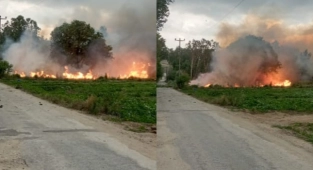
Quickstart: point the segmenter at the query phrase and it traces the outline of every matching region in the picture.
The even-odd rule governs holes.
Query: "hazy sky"
[[[8,19],[22,15],[26,18],[31,18],[37,22],[39,26],[43,31],[42,33],[45,37],[49,37],[51,31],[55,26],[59,26],[65,21],[69,22],[74,19],[86,21],[87,22],[97,29],[101,26],[106,26],[109,32],[113,32],[123,26],[136,24],[142,27],[146,27],[145,30],[155,34],[155,16],[156,18],[155,9],[156,7],[155,0],[0,0],[0,15],[3,17],[7,15]]]
[[[147,68],[150,75],[154,74],[155,70],[154,64],[156,60],[156,0],[0,0],[0,15],[3,17],[7,16],[8,20],[19,15],[35,20],[41,29],[41,34],[48,39],[52,30],[56,27],[61,25],[65,22],[69,23],[74,20],[84,21],[89,24],[98,32],[102,26],[107,28],[105,36],[106,44],[113,46],[113,60],[108,61],[100,60],[94,71],[100,74],[105,73],[117,76],[123,74],[127,74],[132,68],[134,63],[151,63],[151,67]],[[27,43],[29,38],[23,35],[23,41],[17,42],[8,50],[13,53],[7,53],[6,57],[8,61],[17,66],[19,70],[26,70],[30,71],[47,67],[52,70],[59,68],[52,65],[46,66],[46,59],[42,57],[50,55],[38,50],[36,58],[32,55],[36,51],[32,50],[31,43]],[[21,50],[17,50],[13,49],[16,45]],[[14,55],[22,51],[21,55]],[[22,61],[23,67],[18,64]],[[23,53],[28,50],[27,54]]]
[[[247,16],[252,14],[267,18],[271,18],[277,20],[290,28],[298,26],[313,25],[313,9],[312,11],[313,1],[307,0],[244,0],[235,10],[234,7],[242,0],[174,0],[176,1],[169,6],[170,11],[170,15],[167,22],[161,32],[161,34],[166,40],[167,46],[171,48],[178,46],[178,42],[173,40],[176,38],[185,38],[187,43],[188,40],[205,38],[206,39],[216,39],[216,35],[220,28],[221,23],[228,23],[234,25],[241,23]],[[226,16],[229,12],[230,14]]]

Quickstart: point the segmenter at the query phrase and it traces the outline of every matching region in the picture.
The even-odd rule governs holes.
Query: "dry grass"
[[[88,112],[92,114],[96,114],[98,112],[97,107],[97,97],[93,95],[91,95],[84,101],[83,106],[83,108],[87,110]]]

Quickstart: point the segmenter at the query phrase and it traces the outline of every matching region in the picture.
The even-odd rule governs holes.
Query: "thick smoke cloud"
[[[29,31],[25,31],[22,36],[20,41],[18,43],[14,43],[10,39],[6,39],[5,47],[7,47],[3,54],[2,54],[4,59],[13,64],[13,69],[17,71],[22,71],[27,73],[32,72],[43,70],[56,73],[62,67],[57,64],[53,62],[49,57],[50,51],[50,45],[49,41],[42,40],[37,38]]]
[[[109,25],[111,25],[112,34],[108,33],[108,42],[111,42],[113,47],[113,56],[114,58],[111,65],[112,67],[116,67],[116,65],[122,65],[121,70],[125,66],[131,64],[134,62],[140,63],[138,62],[146,63],[150,65],[148,68],[150,76],[155,77],[156,64],[156,30],[155,26],[156,20],[155,21],[156,15],[150,11],[155,11],[154,5],[149,5],[151,6],[146,6],[147,8],[137,11],[131,8],[124,6],[113,15],[119,18],[110,20]]]
[[[225,47],[236,40],[240,37],[247,35],[254,35],[262,37],[267,41],[272,42],[277,41],[281,44],[294,47],[303,50],[308,49],[309,51],[313,51],[313,47],[311,45],[313,42],[313,24],[301,25],[288,26],[284,21],[278,18],[270,16],[265,15],[261,15],[248,14],[244,19],[239,25],[230,24],[226,23],[221,24],[219,31],[217,34],[217,40],[221,46]]]
[[[191,84],[196,84],[203,86],[210,84],[218,84],[226,86],[234,85],[249,86],[256,86],[260,85],[280,83],[287,79],[292,82],[307,81],[312,80],[313,74],[313,61],[310,53],[313,49],[311,45],[313,42],[312,29],[313,31],[313,25],[304,25],[289,27],[281,20],[265,16],[248,15],[240,25],[234,25],[223,23],[217,36],[217,39],[222,48],[216,50],[211,64],[212,72],[200,75],[197,79],[192,81]],[[274,66],[279,62],[282,66],[275,71],[264,72],[261,68],[271,68],[270,65]],[[262,42],[260,39],[248,35],[255,35],[263,38]]]

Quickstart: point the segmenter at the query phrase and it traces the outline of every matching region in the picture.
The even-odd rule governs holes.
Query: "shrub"
[[[190,79],[188,75],[185,73],[181,73],[181,75],[177,77],[176,82],[178,88],[180,89],[184,88],[187,83],[188,83]]]
[[[92,95],[87,98],[87,99],[84,103],[84,108],[87,109],[89,113],[93,114],[97,114],[99,112],[97,108],[97,97],[93,95]]]
[[[172,81],[170,80],[174,81],[176,76],[176,71],[172,70],[170,70],[167,75],[166,80],[168,81]]]
[[[0,78],[1,78],[9,74],[12,70],[12,65],[8,63],[9,62],[2,60],[0,57]]]

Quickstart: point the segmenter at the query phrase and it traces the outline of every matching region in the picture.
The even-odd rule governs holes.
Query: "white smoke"
[[[19,71],[27,72],[28,73],[33,71],[46,70],[50,72],[55,72],[61,68],[49,58],[50,50],[50,42],[36,37],[30,31],[25,31],[22,35],[20,41],[13,43],[11,40],[7,39],[6,42],[7,49],[3,53],[3,58],[13,65],[13,69]]]
[[[312,32],[313,28],[313,24],[302,25],[290,27],[278,18],[272,17],[268,15],[260,15],[248,14],[241,23],[237,24],[222,23],[219,31],[217,35],[217,39],[222,48],[218,49],[214,52],[211,64],[211,72],[202,74],[196,79],[190,82],[193,84],[204,86],[208,84],[219,84],[224,86],[233,85],[252,86],[262,84],[270,84],[274,82],[280,82],[287,80],[292,82],[307,81],[312,80],[313,74],[313,60],[310,53],[313,49],[311,45],[313,41]],[[264,66],[275,65],[278,61],[282,66],[275,71],[265,73],[261,71]],[[244,38],[249,35],[255,35],[263,38],[263,42],[252,38]]]

